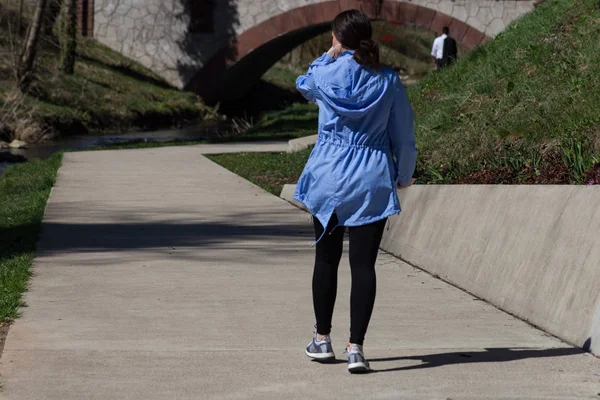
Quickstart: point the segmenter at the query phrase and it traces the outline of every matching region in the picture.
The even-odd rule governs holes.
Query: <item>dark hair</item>
[[[449,33],[449,28],[447,27],[443,27],[443,33],[448,35]]]
[[[368,66],[376,69],[380,69],[379,48],[377,43],[372,40],[372,27],[371,22],[365,14],[358,10],[346,10],[337,15],[332,24],[332,29],[335,36],[344,48],[355,51],[354,58],[359,64]]]

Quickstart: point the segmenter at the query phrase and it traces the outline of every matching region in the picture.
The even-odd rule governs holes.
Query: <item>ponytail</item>
[[[332,24],[332,30],[335,37],[342,46],[349,50],[354,50],[354,60],[361,65],[370,67],[376,70],[380,69],[379,45],[372,40],[372,25],[370,19],[361,11],[353,9],[344,11],[337,15]]]
[[[380,56],[379,47],[377,43],[371,39],[361,40],[358,47],[355,51],[354,56],[355,61],[360,64],[370,67],[376,70],[380,70]]]

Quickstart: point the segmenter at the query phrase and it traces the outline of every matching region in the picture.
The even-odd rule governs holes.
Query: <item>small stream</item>
[[[179,129],[170,129],[141,132],[135,132],[115,134],[104,134],[96,135],[92,134],[79,136],[71,136],[38,144],[30,144],[27,149],[16,149],[0,150],[0,152],[6,152],[16,155],[21,155],[27,158],[27,160],[38,159],[45,159],[57,152],[69,150],[84,150],[104,146],[116,145],[142,141],[153,142],[163,142],[179,140],[183,141],[208,139],[216,137],[227,129],[227,125],[222,122],[203,122],[203,123]],[[0,162],[0,176],[3,175],[5,168],[14,163]]]

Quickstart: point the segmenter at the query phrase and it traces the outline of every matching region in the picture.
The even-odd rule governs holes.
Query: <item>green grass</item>
[[[298,71],[299,68],[295,68],[291,66],[282,63],[278,63],[270,68],[262,77],[262,79],[275,85],[282,88],[292,91],[296,90],[296,86],[295,83],[297,78],[302,72]]]
[[[296,138],[316,134],[317,132],[318,108],[315,104],[309,103],[296,103],[284,110],[267,113],[263,116],[259,123],[250,133],[253,135],[262,135],[267,136],[275,134],[282,136],[286,135],[290,138]]]
[[[455,66],[439,74],[431,74],[409,93],[416,114],[417,132],[422,167],[441,170],[452,163],[457,171],[467,171],[501,163],[510,158],[519,158],[523,161],[529,160],[537,154],[552,151],[560,151],[571,139],[583,144],[590,163],[592,154],[599,151],[600,119],[600,42],[593,39],[600,37],[600,8],[597,0],[553,0],[542,4],[532,13],[515,22],[497,38],[480,47],[459,61]]]
[[[208,157],[219,164],[273,194],[279,196],[284,184],[296,181],[301,172],[312,149],[307,149],[296,153],[245,153],[214,155]]]
[[[149,71],[109,49],[91,40],[83,39],[79,41],[78,51],[79,55],[74,76],[69,76],[55,72],[56,60],[54,52],[46,52],[42,58],[43,67],[38,68],[36,79],[29,90],[28,103],[36,112],[35,117],[43,126],[61,132],[83,128],[92,131],[117,131],[154,128],[162,126],[171,126],[202,118],[208,110],[194,93],[180,91],[169,86]]]
[[[0,179],[0,321],[9,321],[19,316],[19,308],[24,305],[21,295],[26,289],[44,211],[49,194],[56,178],[57,171],[61,164],[62,154],[57,154],[46,160],[42,161],[33,161],[23,164],[8,167],[4,174]]]
[[[516,21],[495,39],[477,48],[452,67],[440,73],[429,74],[420,83],[407,90],[415,112],[417,144],[420,154],[417,171],[418,183],[587,183],[586,174],[600,159],[600,41],[594,39],[600,37],[600,7],[597,0],[553,0],[542,4],[533,12]],[[248,170],[235,169],[241,175],[257,182],[266,182],[264,187],[273,190],[263,165],[287,165],[290,184],[297,181],[305,161],[286,154],[280,155],[253,155],[253,164],[244,163]],[[318,126],[316,114],[304,121],[307,128]],[[214,157],[225,166],[232,167],[229,154],[226,158]],[[260,171],[252,171],[253,166],[260,166]]]

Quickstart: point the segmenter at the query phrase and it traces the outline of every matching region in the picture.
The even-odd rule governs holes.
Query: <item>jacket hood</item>
[[[315,82],[323,101],[327,103],[334,111],[343,116],[353,118],[358,118],[362,117],[378,104],[386,93],[389,83],[384,70],[376,71],[361,66],[354,60],[352,51],[347,51],[338,57],[337,61],[325,67],[314,72]]]

